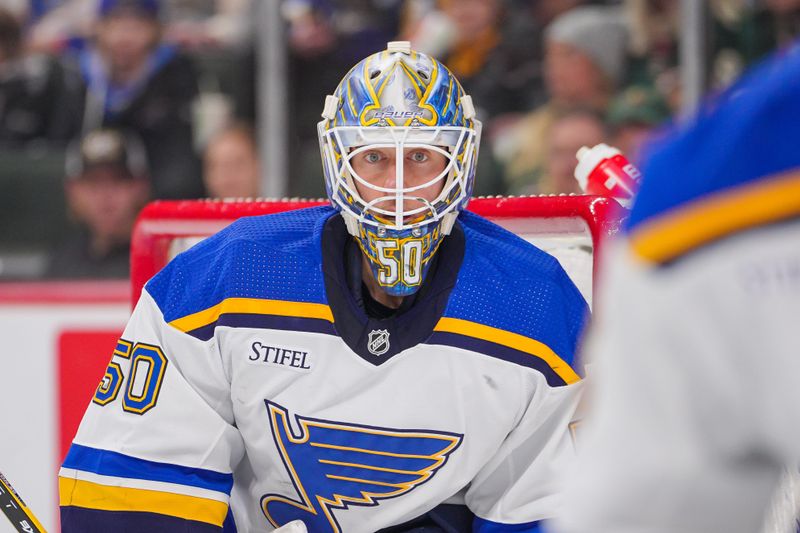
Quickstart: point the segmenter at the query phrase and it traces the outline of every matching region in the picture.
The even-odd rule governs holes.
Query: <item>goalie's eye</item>
[[[376,151],[369,151],[364,154],[363,158],[366,162],[371,163],[377,163],[382,160],[382,155]]]
[[[429,160],[429,154],[425,151],[418,151],[420,150],[409,153],[409,159],[416,163],[423,163]]]

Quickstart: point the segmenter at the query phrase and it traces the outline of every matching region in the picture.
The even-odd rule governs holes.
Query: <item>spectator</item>
[[[226,128],[213,137],[206,148],[204,156],[204,182],[210,198],[254,198],[259,196],[260,182],[260,165],[255,136],[252,128],[245,124],[235,124]]]
[[[28,8],[23,11],[27,19],[27,48],[43,53],[54,54],[62,53],[69,48],[80,48],[83,43],[90,38],[96,18],[97,4],[99,0],[47,0],[43,1],[32,0],[25,2]]]
[[[575,109],[560,116],[554,120],[546,146],[544,161],[544,172],[541,180],[536,188],[526,192],[546,194],[582,193],[574,174],[577,163],[576,155],[578,150],[583,146],[593,146],[606,140],[606,130],[601,116],[590,109]]]
[[[400,38],[411,42],[416,49],[426,53],[443,57],[447,55],[453,46],[456,36],[456,29],[453,20],[437,6],[437,0],[406,0],[403,6],[400,33]]]
[[[544,95],[539,65],[542,57],[539,31],[532,16],[513,17],[503,0],[438,0],[438,8],[424,15],[421,20],[405,31],[409,39],[422,50],[443,55],[445,63],[460,80],[464,88],[479,104],[478,114],[484,122],[504,113],[518,113],[543,103]]]
[[[250,40],[249,10],[253,0],[157,0],[163,11],[161,18],[164,24],[165,40],[190,49],[220,48],[236,48]],[[43,2],[32,1],[27,9],[22,9],[27,15],[31,25],[29,33],[29,45],[37,50],[55,53],[72,46],[80,47],[80,43],[91,38],[97,16],[96,6],[99,0],[48,0]]]
[[[46,275],[52,278],[126,278],[129,274],[129,253],[131,233],[136,216],[148,198],[149,190],[146,159],[143,146],[135,137],[117,130],[101,129],[92,132],[69,149],[67,161],[67,178],[65,189],[68,210],[78,226],[76,233],[64,242],[52,255]]]
[[[290,162],[289,195],[318,197],[326,193],[319,179],[319,167],[316,163],[319,151],[319,142],[316,135],[316,125],[320,118],[321,108],[316,104],[309,106],[309,102],[324,102],[327,87],[335,87],[344,73],[367,53],[381,50],[398,35],[401,0],[286,0],[281,9],[288,23],[290,112],[292,119],[289,133],[291,154],[298,154]]]
[[[250,41],[251,33],[250,16],[253,0],[164,0],[163,3],[166,40],[179,45],[185,49],[228,49],[239,48]]]
[[[716,88],[725,87],[735,79],[745,68],[774,50],[787,47],[800,33],[800,0],[766,0],[744,3],[727,0],[711,0],[710,6],[714,19],[714,56],[710,64],[710,84]]]
[[[800,34],[800,0],[765,0],[744,2],[740,0],[710,0],[706,3],[707,51],[705,59],[708,66],[704,83],[715,90],[721,90],[739,76],[746,67],[777,48],[785,46]],[[678,45],[680,29],[680,4],[673,0],[624,0],[631,38],[627,80],[629,85],[649,85],[655,87],[666,99],[673,112],[679,111],[681,104],[681,91],[678,67]]]
[[[628,84],[656,86],[670,102],[673,109],[677,111],[680,106],[679,80],[677,71],[678,57],[678,37],[680,20],[679,3],[672,0],[625,0],[626,18],[630,34],[629,59],[626,80]]]
[[[796,0],[764,0],[765,7],[771,16],[774,27],[774,43],[772,48],[778,47],[783,48],[788,46],[793,42],[800,32],[800,1]]]
[[[643,144],[657,127],[670,118],[670,110],[665,100],[655,89],[645,86],[631,86],[616,96],[610,105],[606,119],[610,131],[611,143],[633,161],[638,161]]]
[[[555,118],[565,111],[579,107],[592,109],[600,113],[604,112],[617,86],[624,77],[627,33],[620,11],[616,7],[593,6],[581,6],[561,15],[550,24],[545,31],[545,48],[544,81],[550,97],[547,103],[521,119],[510,134],[507,151],[504,155],[505,176],[510,193],[517,193],[528,189],[540,179],[543,171],[546,142]]]
[[[35,140],[58,141],[66,142],[69,131],[63,115],[65,108],[59,100],[59,95],[63,94],[63,72],[57,63],[44,55],[34,54],[27,55],[23,54],[22,30],[19,22],[11,11],[0,7],[0,144],[7,146],[17,146]]]
[[[546,26],[562,14],[587,2],[587,0],[534,0],[529,2],[534,16],[538,23]]]
[[[494,141],[512,128],[523,112],[541,105],[546,100],[541,69],[542,48],[541,43],[541,26],[536,17],[538,11],[535,6],[517,7],[502,0],[438,0],[429,5],[427,11],[420,1],[411,5],[403,33],[419,49],[445,57],[444,62],[459,78],[466,92],[473,96],[479,116],[484,123],[483,155],[480,159],[476,194],[505,194],[502,168],[495,159]]]
[[[70,109],[74,109],[74,135],[100,127],[114,127],[133,131],[141,137],[146,149],[151,172],[153,193],[156,198],[191,198],[203,195],[199,161],[193,147],[192,103],[198,92],[196,77],[191,63],[173,47],[162,43],[160,39],[159,5],[157,0],[100,0],[95,42],[80,54],[76,66],[75,85],[70,92]]]

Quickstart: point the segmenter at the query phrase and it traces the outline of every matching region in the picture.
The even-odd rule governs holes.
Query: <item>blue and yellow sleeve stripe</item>
[[[153,490],[119,486],[111,486],[78,479],[59,477],[59,504],[63,507],[77,507],[102,511],[144,512],[168,516],[181,519],[202,522],[221,528],[228,513],[228,504],[217,500]]]
[[[140,459],[120,453],[73,444],[64,462],[59,479],[60,506],[111,512],[130,512],[147,513],[203,523],[221,528],[228,513],[228,500],[233,483],[232,474]]]
[[[664,264],[678,259],[697,249],[742,231],[794,218],[800,217],[800,171],[795,170],[771,177],[750,182],[701,197],[643,221],[631,228],[629,234],[630,247],[637,256],[651,263]]]

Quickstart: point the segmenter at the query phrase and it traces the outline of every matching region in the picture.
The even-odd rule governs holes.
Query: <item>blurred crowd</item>
[[[0,279],[126,277],[130,229],[139,210],[150,199],[259,197],[265,167],[259,159],[257,96],[258,12],[261,0],[0,0]],[[578,147],[605,142],[619,148],[634,161],[662,123],[671,120],[682,106],[678,46],[680,33],[679,0],[282,0],[280,4],[288,61],[289,196],[324,197],[315,126],[325,97],[354,63],[393,40],[409,40],[416,49],[441,59],[455,74],[475,103],[485,126],[475,194],[546,194],[579,192],[573,175]],[[800,0],[707,0],[704,87],[711,92],[726,86],[747,66],[800,33]]]

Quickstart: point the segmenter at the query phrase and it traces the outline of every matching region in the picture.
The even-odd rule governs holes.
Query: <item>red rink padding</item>
[[[170,243],[176,238],[213,234],[240,217],[274,213],[326,204],[327,200],[193,200],[189,201],[157,201],[147,205],[140,215],[134,228],[131,253],[131,276],[132,304],[137,301],[145,283],[166,264]],[[604,236],[615,233],[619,228],[622,209],[615,200],[598,196],[573,196],[492,197],[471,199],[469,210],[482,216],[493,219],[512,218],[535,218],[576,217],[584,220],[590,229],[594,246],[594,261],[596,266],[599,249]]]
[[[58,336],[57,355],[58,396],[59,450],[58,465],[62,462],[74,437],[84,413],[92,398],[103,376],[121,333],[117,330],[65,330]]]

